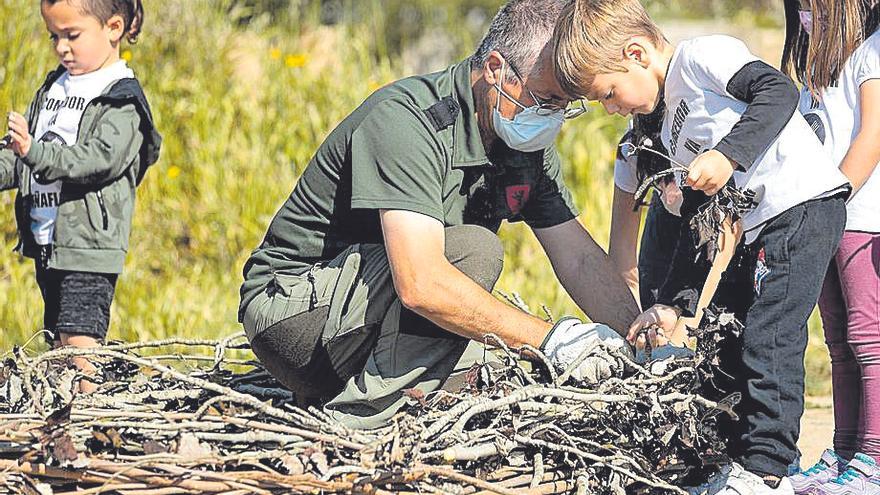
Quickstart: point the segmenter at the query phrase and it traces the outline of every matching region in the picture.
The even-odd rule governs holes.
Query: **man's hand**
[[[9,112],[8,117],[8,122],[9,136],[11,139],[11,147],[14,153],[20,158],[26,156],[30,149],[33,140],[29,132],[28,123],[22,115],[15,112]]]
[[[673,307],[660,304],[656,304],[639,315],[629,328],[626,339],[638,348],[644,347],[645,342],[637,340],[642,330],[647,328],[658,327],[659,330],[655,330],[649,331],[649,339],[653,347],[659,347],[668,344],[668,340],[665,335],[671,335],[674,330],[681,311]]]
[[[630,358],[634,358],[631,348],[619,334],[608,326],[599,324],[585,324],[574,318],[566,318],[557,322],[547,336],[542,346],[542,350],[553,364],[561,368],[566,369],[574,363],[581,355],[590,353],[603,346],[610,352],[622,352]],[[573,378],[591,383],[595,383],[613,376],[618,367],[617,362],[598,355],[589,357],[582,361],[572,373]]]
[[[686,184],[694,189],[699,190],[710,196],[716,194],[728,182],[737,165],[720,152],[713,150],[709,150],[696,158],[690,165]]]

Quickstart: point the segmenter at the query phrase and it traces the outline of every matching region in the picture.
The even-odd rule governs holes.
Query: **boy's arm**
[[[799,93],[793,81],[776,69],[757,59],[743,66],[727,83],[726,90],[732,96],[748,104],[739,121],[734,125],[729,134],[718,143],[714,148],[742,169],[748,170],[757,159],[771,145],[791,119],[797,109],[799,98]]]
[[[17,176],[15,172],[15,166],[16,158],[13,152],[8,149],[2,149],[0,152],[0,191],[10,190],[16,188],[18,184]]]
[[[90,184],[108,182],[120,176],[139,154],[144,138],[139,129],[140,117],[134,105],[126,105],[121,107],[109,109],[98,124],[96,132],[82,143],[69,146],[52,143],[34,141],[23,161],[28,166],[45,181],[62,180],[69,183]]]

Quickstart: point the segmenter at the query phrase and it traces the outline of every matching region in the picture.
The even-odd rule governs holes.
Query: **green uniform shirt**
[[[476,121],[469,60],[437,73],[403,79],[374,93],[329,135],[305,169],[290,197],[276,214],[261,245],[252,254],[244,268],[241,312],[258,292],[273,282],[275,274],[292,275],[301,274],[310,266],[333,258],[354,243],[383,243],[378,213],[380,209],[409,210],[435,218],[447,226],[476,224],[497,232],[502,221],[524,221],[533,228],[547,228],[577,217],[570,194],[562,181],[558,152],[553,147],[532,154],[512,150],[499,140],[487,156]],[[453,124],[438,131],[426,111],[449,95],[461,106]]]

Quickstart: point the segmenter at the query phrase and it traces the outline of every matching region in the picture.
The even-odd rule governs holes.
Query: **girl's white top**
[[[880,30],[868,38],[850,57],[836,82],[822,93],[821,101],[815,102],[806,86],[801,92],[800,110],[815,128],[820,136],[824,135],[824,145],[836,165],[840,165],[861,128],[861,114],[860,87],[867,81],[880,78]],[[847,230],[880,233],[880,166],[878,166],[861,189],[847,203]],[[880,112],[880,108],[873,111]]]
[[[70,146],[77,142],[81,118],[84,111],[91,101],[101,95],[110,85],[124,78],[133,78],[134,74],[125,61],[121,60],[108,67],[86,74],[73,76],[66,72],[52,84],[39,111],[35,135],[36,140]],[[48,245],[52,243],[54,228],[59,206],[62,180],[42,183],[32,176],[31,183],[31,190],[33,197],[33,205],[30,212],[32,233],[38,245]]]

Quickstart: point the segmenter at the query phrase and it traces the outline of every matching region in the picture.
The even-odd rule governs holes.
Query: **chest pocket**
[[[531,198],[536,194],[542,170],[540,164],[532,163],[526,166],[513,166],[501,167],[489,166],[474,170],[469,170],[461,187],[467,188],[467,205],[464,212],[464,223],[481,225],[493,231],[498,229],[502,221],[516,222],[523,220],[522,213]]]

